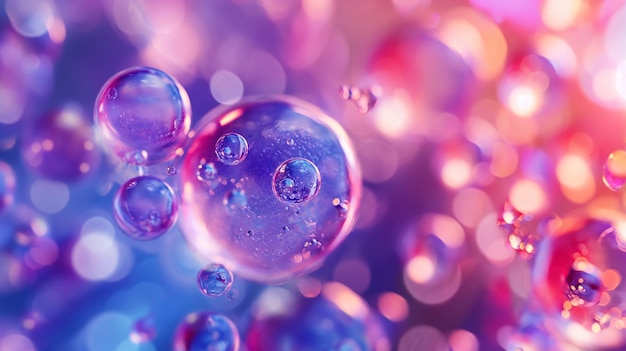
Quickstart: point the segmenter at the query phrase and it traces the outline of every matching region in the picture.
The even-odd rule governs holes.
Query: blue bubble
[[[186,316],[177,329],[174,340],[173,351],[205,351],[209,350],[224,351],[238,351],[240,342],[238,330],[232,321],[225,316],[220,314],[208,312],[196,312]]]
[[[238,133],[229,133],[220,137],[216,143],[215,151],[218,159],[223,163],[227,165],[237,165],[244,161],[248,153],[248,144],[246,139]]]
[[[309,160],[302,158],[295,158],[284,161],[276,170],[272,180],[274,193],[279,200],[289,205],[305,203],[314,198],[320,190],[321,182],[321,177],[318,168]]]
[[[197,275],[197,280],[198,286],[203,294],[210,297],[217,297],[222,296],[228,292],[233,282],[233,275],[227,268],[220,264],[210,264],[200,270]]]
[[[177,219],[178,207],[173,190],[163,180],[150,176],[139,176],[128,181],[120,188],[115,196],[113,210],[115,220],[121,229],[130,236],[139,240],[150,240],[161,236],[173,226]]]
[[[118,73],[105,83],[96,100],[94,118],[109,151],[127,163],[143,165],[152,165],[172,159],[176,156],[176,149],[182,146],[190,129],[191,117],[191,109],[187,92],[176,80],[164,72],[153,68],[145,67],[133,67]]]
[[[186,238],[207,261],[223,263],[237,275],[258,281],[269,282],[280,282],[305,273],[319,266],[320,262],[346,237],[354,225],[362,186],[354,150],[346,134],[337,123],[314,106],[293,98],[281,96],[240,102],[234,105],[221,107],[208,113],[199,123],[179,169],[182,193],[180,226]],[[244,137],[249,147],[245,160],[235,166],[224,164],[215,149],[225,135],[239,135]],[[324,179],[330,180],[322,185]]]

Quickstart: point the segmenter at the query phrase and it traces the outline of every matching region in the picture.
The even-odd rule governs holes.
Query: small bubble
[[[248,230],[246,234],[247,234],[248,237],[251,237],[253,234],[254,233],[250,230]]]
[[[107,95],[108,99],[111,100],[115,100],[118,96],[118,90],[116,88],[112,88],[108,90]]]
[[[197,280],[198,286],[203,294],[209,297],[218,297],[227,293],[232,285],[233,281],[233,273],[221,264],[210,264],[200,270],[197,275]]]
[[[349,202],[346,200],[341,201],[339,198],[335,198],[332,203],[335,208],[337,209],[339,217],[341,218],[345,218],[346,217],[348,212],[349,212]]]
[[[307,259],[311,256],[313,252],[320,250],[322,247],[322,243],[316,239],[315,238],[311,238],[304,242],[303,248],[301,252],[301,255],[303,259]]]
[[[354,102],[358,109],[360,113],[364,114],[368,112],[373,109],[379,97],[381,92],[381,88],[377,86],[374,86],[368,89],[360,89],[354,86],[342,85],[339,90],[341,97],[345,100]]]
[[[234,190],[227,192],[224,197],[223,204],[231,209],[244,209],[247,205],[247,198],[243,189],[234,189]]]
[[[286,233],[290,231],[290,228],[288,226],[284,226],[282,229],[284,233]]]
[[[600,300],[602,286],[600,278],[596,275],[583,271],[581,271],[571,268],[565,280],[566,287],[565,288],[565,293],[574,306],[583,305],[596,305]]]
[[[286,144],[289,146],[293,146],[295,143],[294,139],[290,138],[287,138],[286,140]]]
[[[283,162],[277,169],[273,176],[273,187],[274,193],[279,200],[289,205],[306,203],[315,197],[318,193],[321,186],[321,176],[317,167],[309,160],[302,158],[294,158]]]
[[[246,139],[238,133],[229,133],[221,136],[216,143],[215,153],[221,162],[227,165],[237,165],[244,161],[248,153],[248,144]]]
[[[610,154],[604,164],[603,169],[603,175],[602,180],[606,187],[613,191],[617,191],[623,187],[626,182],[626,151],[622,150],[616,150]]]
[[[167,175],[172,176],[176,174],[177,172],[177,171],[176,167],[172,166],[168,166],[166,170]]]
[[[198,165],[196,172],[196,178],[205,185],[213,189],[219,185],[219,180],[217,176],[218,173],[214,163],[207,163],[203,162]]]

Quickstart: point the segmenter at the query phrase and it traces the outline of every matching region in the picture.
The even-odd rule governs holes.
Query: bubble
[[[96,100],[94,115],[95,122],[109,151],[122,160],[130,164],[152,165],[172,159],[176,156],[176,149],[180,147],[185,140],[190,128],[191,118],[191,109],[187,92],[176,80],[164,72],[157,69],[146,67],[133,67],[117,73],[104,84]]]
[[[370,111],[375,106],[381,91],[380,87],[376,86],[368,89],[360,89],[354,86],[342,85],[340,88],[340,93],[341,97],[345,100],[354,102],[360,112],[364,114]]]
[[[620,213],[599,209],[576,212],[565,217],[560,225],[552,230],[538,246],[532,271],[533,295],[544,313],[543,321],[547,330],[554,335],[562,335],[571,343],[586,349],[613,347],[626,344],[626,303],[624,299],[626,288],[622,281],[626,274],[626,267],[622,264],[626,258],[626,216]],[[576,333],[568,332],[575,329]]]
[[[228,292],[233,282],[233,275],[227,268],[220,264],[210,264],[200,270],[197,275],[197,282],[199,287],[203,294],[210,297],[217,297],[222,296]]]
[[[225,316],[220,314],[209,312],[198,312],[187,315],[178,327],[174,339],[173,351],[203,351],[208,350],[231,351],[238,351],[240,342],[238,330],[231,320]]]
[[[131,341],[136,344],[145,343],[153,340],[156,335],[156,329],[154,321],[151,317],[139,318],[133,325],[130,336],[129,336]]]
[[[121,229],[130,236],[139,240],[151,240],[159,237],[172,228],[177,219],[178,207],[173,190],[163,180],[150,176],[140,176],[129,180],[121,186],[115,196],[113,210],[115,220]]]
[[[93,132],[90,126],[86,121],[80,110],[70,106],[63,109],[52,112],[35,122],[37,127],[29,129],[22,148],[22,152],[25,163],[31,170],[41,176],[52,180],[63,181],[76,181],[97,170],[100,160],[100,154],[93,140]]]
[[[179,170],[182,183],[181,228],[189,243],[196,248],[207,261],[220,262],[237,274],[256,281],[271,282],[283,281],[311,270],[345,238],[353,226],[361,192],[360,172],[356,164],[354,151],[342,129],[331,119],[313,106],[292,98],[276,97],[244,101],[231,106],[223,106],[209,113],[200,123]],[[233,167],[223,163],[214,151],[220,137],[235,133],[247,141],[249,148],[245,161]],[[334,198],[349,204],[342,215],[333,203]],[[321,186],[321,179],[330,180]],[[287,139],[293,139],[293,145],[289,145]]]
[[[236,133],[227,133],[219,138],[216,144],[215,151],[218,159],[224,164],[233,166],[239,164],[244,161],[248,153],[248,143],[244,137]]]
[[[0,160],[0,212],[4,211],[8,207],[13,203],[15,190],[15,173],[10,165]]]
[[[170,176],[176,175],[177,171],[176,167],[174,166],[168,166],[166,169],[166,174]]]
[[[613,191],[617,191],[623,187],[626,182],[626,151],[622,150],[616,150],[610,154],[604,164],[603,169],[603,175],[602,180],[606,187]]]
[[[319,191],[321,186],[321,177],[318,168],[309,160],[302,158],[294,158],[285,161],[276,169],[272,180],[274,193],[278,199],[289,205],[305,203],[309,201],[315,197]]]

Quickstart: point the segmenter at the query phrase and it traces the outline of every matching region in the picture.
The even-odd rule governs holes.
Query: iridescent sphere
[[[116,222],[125,233],[138,240],[151,240],[159,237],[169,230],[176,221],[178,213],[178,205],[173,191],[170,186],[160,179],[152,176],[140,176],[129,180],[119,188],[114,199],[113,213]]]
[[[13,203],[14,196],[15,190],[15,174],[12,167],[8,164],[0,160],[0,212],[4,211],[8,207]]]
[[[546,328],[554,335],[561,335],[569,342],[585,349],[596,349],[608,346],[612,347],[626,344],[626,329],[622,328],[626,320],[626,284],[622,281],[626,275],[626,232],[624,232],[626,217],[622,213],[605,210],[594,209],[593,212],[587,211],[571,215],[563,219],[561,224],[544,238],[537,249],[532,275],[535,300],[540,304],[545,316],[544,320]],[[576,333],[567,332],[575,329]]]
[[[224,351],[235,351],[239,350],[240,339],[238,330],[232,321],[225,316],[220,314],[209,312],[198,312],[187,315],[175,332],[173,351],[205,351],[209,350]]]
[[[96,100],[94,115],[96,125],[98,126],[106,146],[112,153],[127,163],[142,165],[152,165],[172,159],[176,156],[176,151],[184,142],[189,131],[191,120],[191,109],[187,92],[174,78],[159,70],[147,67],[133,67],[117,73],[105,83]]]
[[[217,141],[215,151],[218,159],[223,163],[227,165],[236,165],[244,161],[248,152],[248,144],[246,139],[242,136],[236,133],[229,133],[221,136]]]
[[[233,275],[227,268],[220,264],[210,264],[201,269],[198,273],[196,279],[201,292],[207,296],[212,297],[218,297],[223,295],[228,292],[233,282]]]
[[[278,199],[288,205],[306,203],[315,197],[320,190],[321,182],[321,177],[318,169],[315,164],[308,160],[303,158],[294,158],[285,161],[278,167],[273,176],[272,180],[274,193]]]
[[[181,229],[190,243],[209,261],[222,262],[237,274],[256,281],[284,281],[312,269],[345,238],[353,226],[361,191],[360,172],[356,164],[354,151],[341,127],[317,108],[294,98],[276,97],[268,99],[251,100],[213,110],[201,121],[180,168],[182,196],[181,211]],[[248,143],[248,154],[239,164],[228,165],[221,161],[214,150],[220,138],[234,133],[241,136]]]
[[[93,131],[80,111],[71,106],[49,114],[36,122],[35,127],[29,130],[22,148],[25,164],[38,175],[49,179],[61,181],[74,181],[94,172],[98,167],[100,160],[100,154],[95,145]]]
[[[270,288],[260,295],[253,309],[258,312],[252,319],[243,342],[247,351],[284,350],[313,351],[345,351],[390,350],[390,346],[379,319],[374,314],[363,299],[341,283],[332,282],[324,285],[320,296],[313,298],[297,298],[284,289]]]

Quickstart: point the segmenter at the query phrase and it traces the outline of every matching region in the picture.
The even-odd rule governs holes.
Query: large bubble
[[[191,108],[187,92],[176,80],[164,72],[153,68],[145,67],[133,67],[116,74],[105,83],[96,99],[94,117],[106,145],[112,153],[127,163],[142,165],[151,165],[166,161],[176,156],[176,151],[183,143],[190,128],[191,118]]]
[[[181,227],[189,242],[208,260],[224,263],[236,273],[256,281],[281,281],[312,269],[345,238],[353,226],[361,192],[360,172],[356,164],[354,152],[345,133],[336,122],[312,105],[287,97],[252,100],[212,111],[202,121],[183,161],[180,174],[182,182]],[[233,145],[247,144],[247,154],[240,163],[222,162],[224,136],[238,135]]]

